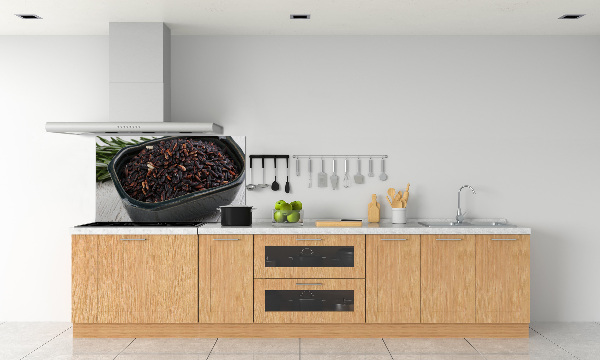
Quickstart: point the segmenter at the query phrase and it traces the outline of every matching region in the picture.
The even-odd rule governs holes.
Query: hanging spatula
[[[324,161],[325,160],[321,159],[321,171],[322,172],[318,173],[318,187],[327,187],[327,175],[324,171]]]
[[[338,185],[339,177],[337,176],[336,169],[336,161],[334,157],[333,162],[333,172],[330,178],[332,187],[333,190],[337,189]]]
[[[362,159],[358,158],[357,167],[357,174],[354,175],[354,179],[356,184],[363,184],[364,182],[364,177],[361,173],[361,160]]]

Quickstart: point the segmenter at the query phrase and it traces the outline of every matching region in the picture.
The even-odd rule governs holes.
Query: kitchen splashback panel
[[[246,136],[191,136],[108,136],[96,137],[96,222],[162,221],[166,222],[185,221],[217,222],[221,219],[217,207],[224,205],[246,205],[245,175]],[[150,151],[154,157],[149,162]],[[171,145],[167,152],[166,143]],[[154,158],[158,164],[152,164]],[[219,148],[224,152],[219,155]],[[175,151],[170,147],[176,147]]]

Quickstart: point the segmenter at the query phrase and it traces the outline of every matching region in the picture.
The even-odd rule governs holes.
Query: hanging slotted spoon
[[[364,182],[364,177],[361,173],[361,160],[362,159],[358,158],[357,167],[357,174],[354,175],[354,180],[356,184],[363,184]]]
[[[337,176],[336,169],[336,161],[334,157],[333,162],[333,172],[330,178],[333,191],[334,190],[338,187],[338,185],[339,177]]]
[[[327,187],[327,175],[324,171],[324,161],[325,160],[321,159],[321,171],[318,175],[317,182],[318,180],[318,187]]]

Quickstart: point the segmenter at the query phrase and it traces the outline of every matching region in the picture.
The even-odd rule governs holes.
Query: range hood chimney
[[[114,22],[109,24],[109,112],[110,122],[81,122],[77,123],[53,122],[46,124],[46,131],[73,134],[108,134],[121,133],[131,135],[137,134],[210,133],[220,134],[223,130],[221,126],[211,123],[181,123],[171,122],[171,90],[170,69],[171,65],[170,30],[163,22]]]
[[[109,114],[111,122],[167,122],[171,121],[170,72],[170,29],[163,23],[158,22],[150,23],[130,23],[126,22],[118,23],[109,23]]]

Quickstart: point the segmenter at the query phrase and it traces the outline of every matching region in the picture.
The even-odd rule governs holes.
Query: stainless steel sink
[[[447,221],[445,222],[418,222],[418,224],[429,227],[516,227],[516,225],[503,222],[491,222],[475,221],[471,222],[465,221],[460,223],[451,221]]]

